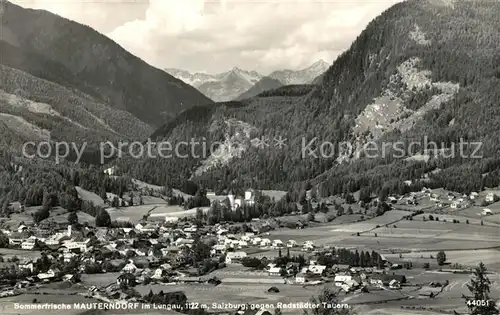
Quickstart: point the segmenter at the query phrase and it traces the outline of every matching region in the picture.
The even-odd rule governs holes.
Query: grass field
[[[162,212],[162,208],[158,208],[153,211],[152,213],[156,216],[162,215],[170,217],[191,217],[196,215],[197,209],[197,208],[193,209],[185,210],[181,207],[177,206],[169,206],[167,207],[162,207],[168,212]],[[200,207],[201,210],[205,213],[209,212],[209,207]]]
[[[142,294],[146,294],[151,290],[158,293],[161,289],[165,292],[182,291],[187,295],[188,300],[198,302],[207,306],[213,311],[230,311],[230,309],[221,309],[217,307],[212,308],[213,304],[230,303],[234,305],[250,303],[251,304],[267,304],[274,306],[279,302],[286,303],[307,302],[312,295],[316,295],[321,291],[322,286],[304,288],[300,286],[280,284],[247,284],[243,285],[239,284],[223,284],[217,286],[203,285],[176,285],[166,286],[162,285],[142,286],[137,286],[136,289]],[[302,309],[283,309],[282,312],[286,314],[302,314]],[[267,290],[272,286],[277,287],[280,292],[276,293],[268,293]]]
[[[35,260],[42,256],[40,251],[32,250],[11,249],[5,248],[0,248],[0,253],[4,258],[4,260],[6,260],[15,256],[16,256],[21,259],[31,260]]]
[[[93,274],[82,274],[81,277],[82,283],[83,283],[87,286],[95,286],[99,287],[106,286],[110,285],[112,283],[116,283],[116,281],[120,274],[119,272],[113,272],[115,273]]]
[[[153,209],[156,207],[152,205],[143,205],[139,206],[135,206],[119,208],[106,208],[112,220],[123,219],[128,218],[128,221],[132,223],[136,223],[139,221]]]
[[[431,221],[421,221],[418,216],[412,221],[401,219],[410,212],[396,210],[387,212],[382,216],[359,222],[344,224],[336,224],[332,222],[326,225],[299,230],[291,229],[282,229],[271,232],[268,238],[286,241],[291,239],[301,242],[308,240],[313,241],[315,245],[327,245],[364,250],[379,250],[385,253],[395,252],[437,250],[482,249],[500,246],[499,231],[498,227],[492,224],[479,225],[480,221],[470,220],[470,224],[465,224],[465,219],[459,224]],[[355,235],[359,232],[360,236]]]
[[[163,206],[157,206],[152,212],[151,210],[151,215],[157,216],[158,215],[166,216],[172,213],[177,213],[185,211],[183,207],[181,206],[175,205],[171,206],[165,205],[161,205]]]

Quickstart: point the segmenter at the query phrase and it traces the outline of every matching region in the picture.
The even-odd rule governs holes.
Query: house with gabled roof
[[[36,276],[41,280],[50,279],[55,278],[58,273],[61,271],[56,268],[52,268],[54,269],[50,269],[46,272],[44,273],[40,273]]]
[[[34,269],[34,263],[31,261],[23,263],[22,263],[18,265],[19,269],[24,270],[29,270],[30,273],[32,273]]]
[[[130,260],[123,268],[121,271],[124,273],[136,273],[134,272],[138,271],[138,267],[136,266],[132,260]]]

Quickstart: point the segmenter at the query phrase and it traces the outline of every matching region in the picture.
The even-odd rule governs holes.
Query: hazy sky
[[[399,0],[179,0],[11,0],[16,4],[32,8],[45,9],[65,17],[90,26],[112,38],[126,49],[158,68],[176,68],[213,73],[226,71],[235,66],[267,73],[273,70],[286,68],[291,69],[303,68],[322,58],[328,62],[332,62],[338,54],[345,50],[370,21]]]

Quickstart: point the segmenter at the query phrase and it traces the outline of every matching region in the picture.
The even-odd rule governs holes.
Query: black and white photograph
[[[0,0],[0,315],[500,315],[500,0]]]

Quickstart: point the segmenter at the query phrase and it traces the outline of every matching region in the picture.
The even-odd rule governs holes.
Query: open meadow
[[[110,216],[112,221],[116,220],[119,221],[126,221],[135,224],[143,218],[143,217],[148,215],[156,206],[152,205],[142,205],[138,206],[134,206],[116,208],[112,207],[106,209]]]
[[[11,214],[9,218],[1,218],[2,226],[7,227],[12,229],[16,229],[22,223],[28,225],[33,224],[33,216],[41,207],[27,207],[23,212]],[[48,218],[41,221],[46,222],[67,223],[67,219],[69,211],[61,207],[55,207],[50,210],[50,214]],[[95,221],[93,217],[83,212],[79,211],[77,213],[79,223],[87,223],[90,225],[95,225]]]
[[[195,284],[173,285],[136,286],[136,290],[142,294],[147,294],[151,289],[154,293],[163,290],[163,292],[183,291],[187,295],[188,300],[195,301],[208,306],[211,311],[230,311],[230,308],[221,309],[220,307],[211,308],[213,303],[221,304],[222,303],[232,304],[236,306],[247,303],[274,306],[279,302],[284,303],[308,302],[311,296],[319,294],[324,286],[304,287],[297,285],[273,284],[262,284],[246,283],[243,285],[240,283],[231,283],[227,284],[223,283],[217,286]],[[282,309],[282,313],[287,314],[303,314],[302,309],[294,308],[289,309]],[[268,293],[267,290],[272,286],[279,288],[279,293]]]
[[[445,216],[448,222],[423,220],[421,215],[416,217],[412,220],[403,219],[409,212],[397,210],[392,210],[378,217],[359,222],[344,224],[330,224],[298,230],[285,228],[271,232],[268,238],[273,239],[280,239],[284,242],[291,239],[300,242],[307,240],[313,241],[315,245],[326,245],[364,250],[378,250],[384,253],[418,251],[461,250],[473,250],[500,247],[500,230],[494,223],[486,223],[480,226],[480,220],[471,220],[467,225],[465,220],[460,220],[460,223],[453,223],[449,219],[458,218],[454,216]]]

